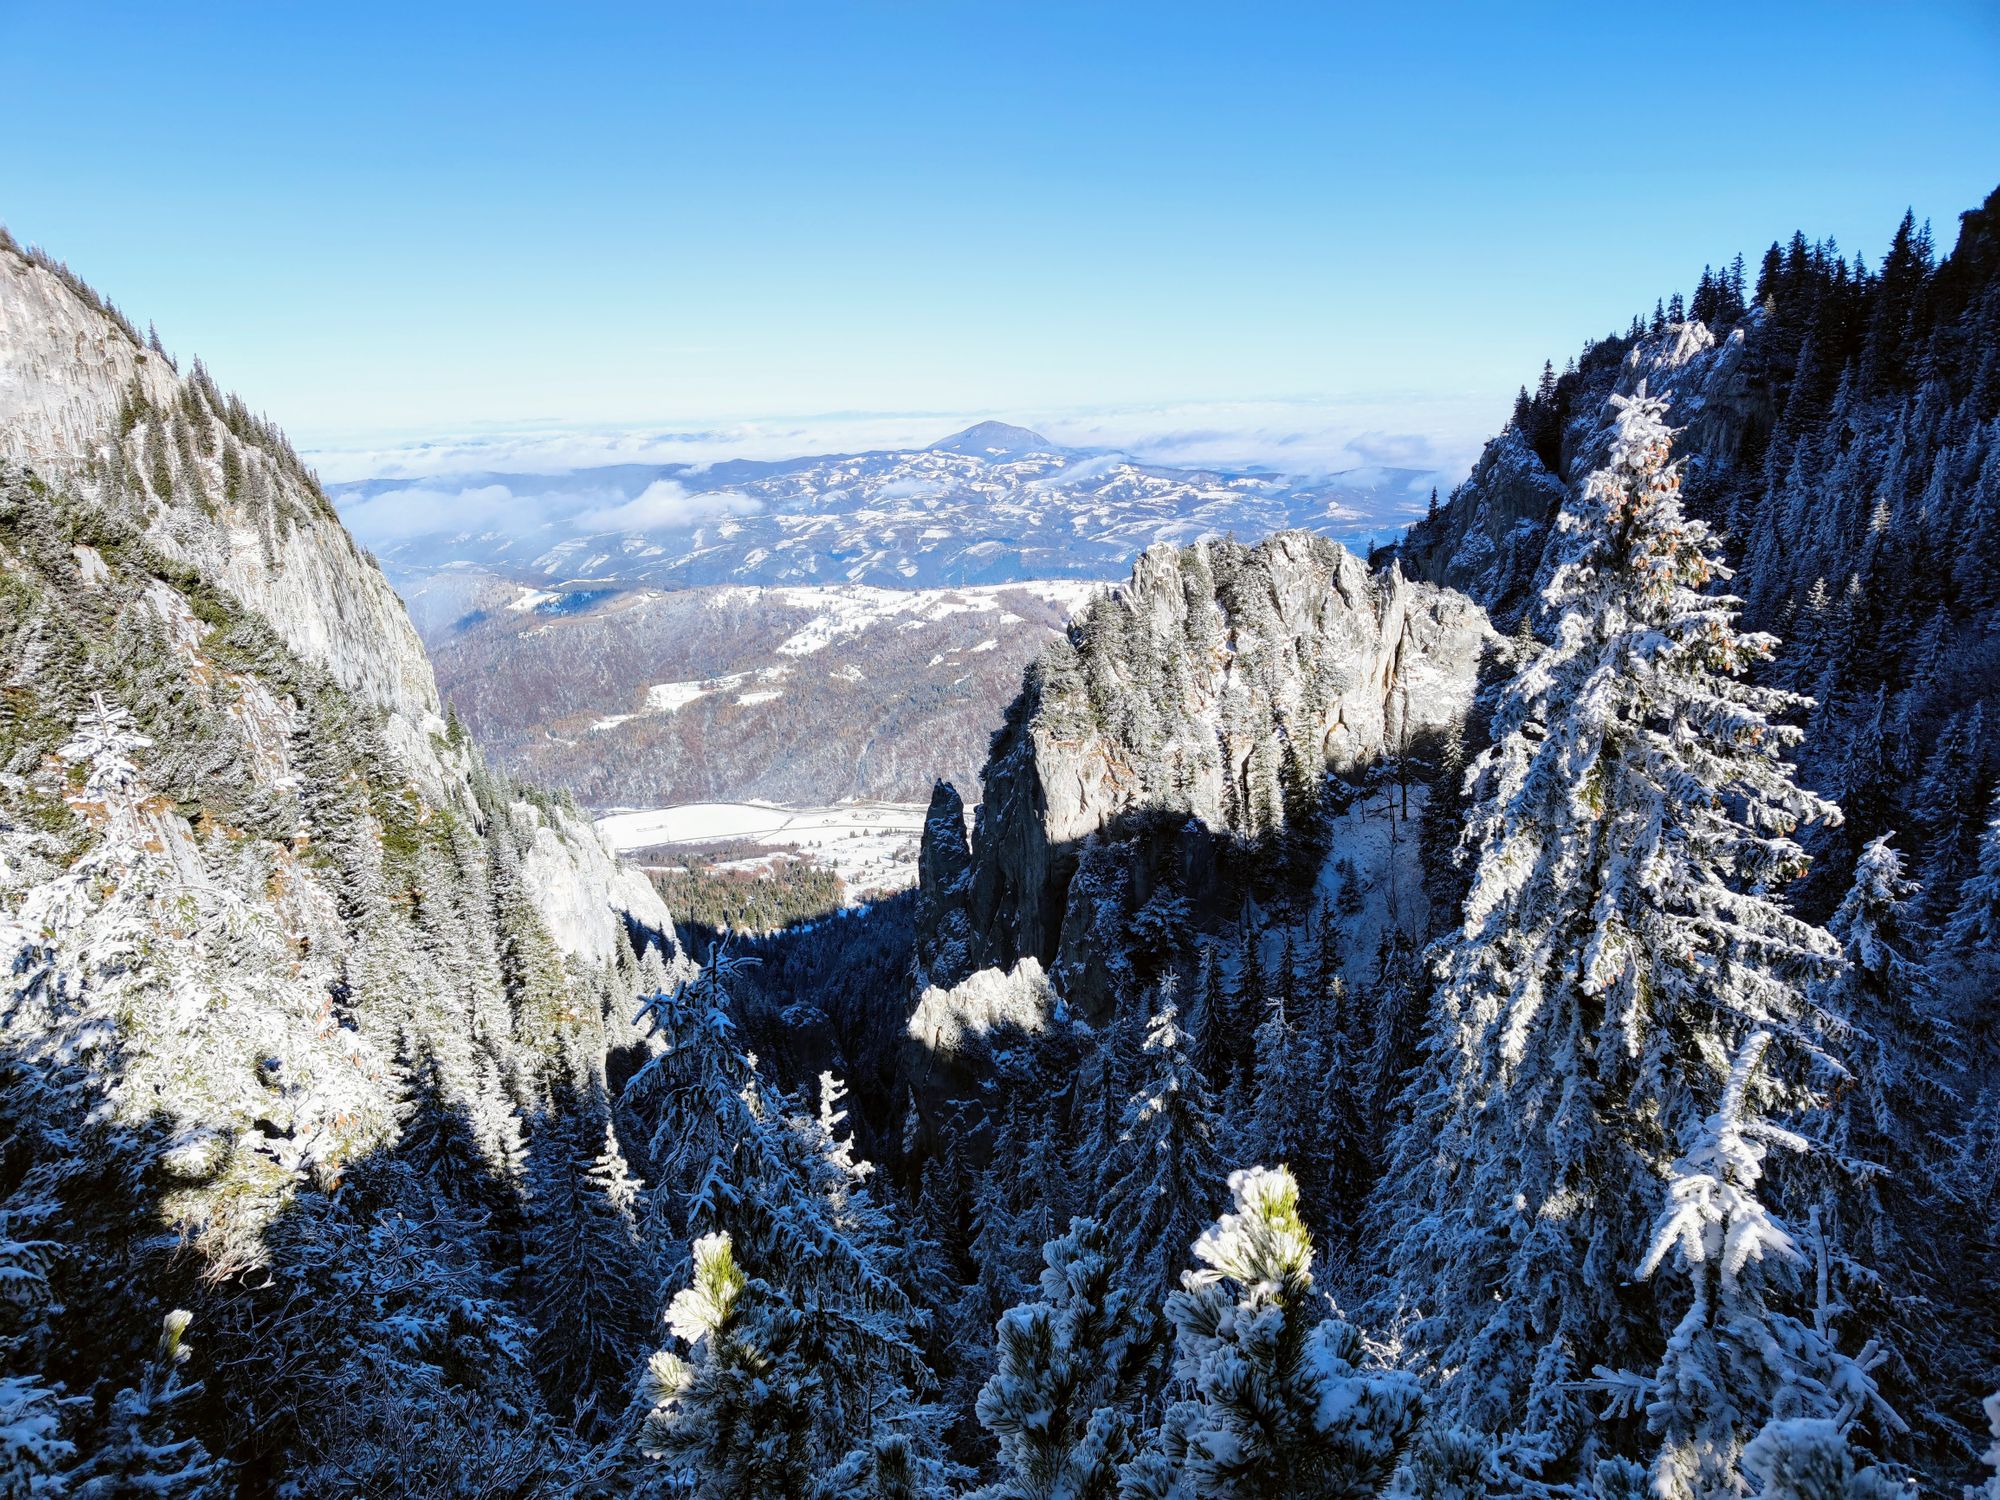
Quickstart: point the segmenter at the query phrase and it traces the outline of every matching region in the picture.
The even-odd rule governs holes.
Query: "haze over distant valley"
[[[1302,479],[1260,468],[1184,467],[1066,446],[1027,428],[988,420],[925,445],[817,456],[598,466],[545,474],[487,471],[346,480],[328,492],[401,592],[437,666],[441,690],[498,763],[600,810],[762,802],[803,809],[857,798],[920,805],[937,777],[975,787],[988,742],[1032,657],[1097,589],[1121,580],[1147,546],[1304,527],[1363,550],[1424,515],[1437,471],[1375,464]]]

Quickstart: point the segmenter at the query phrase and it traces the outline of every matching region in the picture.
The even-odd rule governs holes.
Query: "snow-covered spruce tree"
[[[902,1432],[886,1432],[850,1452],[824,1479],[821,1492],[827,1500],[938,1500],[953,1493],[948,1476],[959,1471],[937,1460]]]
[[[1692,1281],[1693,1295],[1650,1381],[1600,1368],[1595,1372],[1616,1403],[1644,1399],[1648,1427],[1660,1440],[1651,1480],[1654,1500],[1700,1500],[1742,1492],[1741,1470],[1751,1469],[1746,1444],[1766,1423],[1822,1422],[1840,1435],[1840,1462],[1847,1462],[1845,1432],[1863,1417],[1894,1431],[1904,1424],[1881,1399],[1872,1372],[1882,1355],[1872,1341],[1851,1357],[1835,1345],[1823,1305],[1804,1318],[1773,1303],[1799,1290],[1793,1268],[1807,1261],[1791,1233],[1766,1209],[1757,1192],[1770,1147],[1804,1152],[1806,1140],[1761,1118],[1753,1098],[1757,1070],[1772,1037],[1760,1030],[1742,1044],[1720,1102],[1674,1170],[1652,1242],[1637,1272],[1644,1280],[1673,1255]]]
[[[64,1438],[65,1407],[77,1404],[81,1398],[65,1398],[34,1374],[0,1373],[0,1496],[62,1496],[65,1470],[76,1451],[75,1444]]]
[[[1144,1046],[1142,1083],[1125,1108],[1115,1149],[1101,1167],[1099,1182],[1104,1221],[1117,1227],[1125,1276],[1139,1296],[1156,1300],[1166,1294],[1190,1247],[1211,1221],[1223,1168],[1215,1113],[1202,1077],[1194,1065],[1172,1001],[1167,999],[1150,1021]]]
[[[1959,897],[1947,927],[1946,937],[1953,947],[1965,952],[1980,951],[1991,957],[2000,947],[2000,810],[1996,812],[1979,842],[1976,868],[1960,887]],[[1996,808],[2000,808],[2000,786],[1996,786],[1993,797]]]
[[[1312,1286],[1310,1239],[1299,1209],[1296,1184],[1286,1169],[1251,1168],[1230,1175],[1233,1208],[1202,1234],[1194,1249],[1203,1269],[1188,1272],[1166,1306],[1176,1337],[1174,1376],[1191,1395],[1169,1407],[1147,1450],[1121,1471],[1121,1496],[1128,1500],[1355,1500],[1381,1493],[1406,1445],[1421,1407],[1418,1383],[1409,1374],[1365,1366],[1360,1336]]]
[[[718,946],[697,974],[672,987],[646,996],[635,1020],[648,1031],[654,1055],[626,1083],[619,1104],[639,1122],[648,1138],[644,1175],[649,1185],[644,1213],[655,1258],[668,1259],[668,1245],[691,1238],[695,1221],[693,1201],[705,1183],[726,1166],[750,1130],[746,1094],[755,1072],[735,1033],[730,988],[757,959],[731,952],[726,944]]]
[[[1123,1265],[1110,1231],[1094,1219],[1076,1218],[1068,1233],[1045,1244],[1040,1300],[1011,1308],[998,1322],[997,1368],[977,1398],[978,1419],[998,1440],[1004,1478],[976,1492],[971,1500],[1109,1500],[1116,1494],[1118,1467],[1131,1456],[1131,1407],[1146,1380],[1157,1351],[1157,1318],[1118,1278]]]
[[[1776,643],[1736,629],[1737,600],[1708,590],[1727,577],[1708,527],[1682,515],[1664,400],[1641,391],[1616,404],[1609,460],[1563,508],[1544,602],[1555,638],[1502,692],[1490,745],[1471,769],[1467,848],[1478,860],[1459,932],[1442,943],[1424,1066],[1411,1086],[1391,1174],[1377,1200],[1392,1282],[1383,1312],[1416,1308],[1415,1344],[1443,1376],[1438,1419],[1478,1431],[1520,1433],[1524,1464],[1588,1465],[1594,1422],[1572,1387],[1582,1369],[1656,1359],[1667,1321],[1646,1288],[1628,1289],[1629,1269],[1641,1256],[1653,1186],[1693,1127],[1714,1109],[1740,1038],[1759,1025],[1803,1035],[1814,1030],[1803,986],[1833,962],[1832,938],[1788,913],[1772,893],[1805,865],[1793,831],[1838,809],[1795,785],[1782,754],[1800,735],[1773,720],[1802,701],[1738,676]]]
[[[529,1169],[529,1272],[534,1290],[538,1372],[557,1410],[575,1408],[581,1426],[596,1431],[605,1416],[622,1408],[630,1372],[638,1357],[644,1307],[639,1276],[643,1262],[635,1212],[637,1190],[602,1107],[585,1097],[557,1095],[538,1119]]]
[[[60,1492],[76,1500],[107,1500],[130,1495],[158,1496],[162,1500],[195,1500],[229,1493],[222,1463],[213,1458],[197,1438],[178,1436],[175,1410],[200,1394],[201,1385],[184,1383],[179,1372],[190,1356],[183,1342],[191,1315],[178,1309],[165,1315],[158,1344],[136,1383],[120,1390],[112,1401],[101,1443],[89,1461],[66,1477],[66,1488]]]
[[[639,1493],[695,1493],[711,1500],[813,1500],[944,1500],[964,1472],[937,1456],[935,1440],[913,1429],[928,1413],[883,1402],[881,1425],[843,1455],[825,1448],[826,1404],[851,1377],[826,1335],[825,1322],[840,1313],[794,1300],[781,1288],[747,1275],[736,1259],[729,1234],[718,1231],[694,1242],[692,1281],[671,1302],[666,1322],[689,1351],[661,1350],[651,1358],[641,1384],[639,1452],[657,1467],[633,1476]]]
[[[798,1352],[814,1369],[830,1372],[812,1403],[811,1456],[821,1472],[888,1433],[903,1433],[922,1474],[945,1473],[936,1457],[936,1426],[919,1397],[935,1383],[920,1349],[927,1316],[910,1301],[904,1240],[867,1185],[873,1166],[855,1158],[844,1125],[838,1081],[822,1076],[820,1113],[808,1116],[784,1094],[766,1090],[752,1057],[738,1050],[729,1016],[731,964],[718,954],[703,975],[649,1000],[646,1013],[664,1047],[628,1084],[623,1101],[651,1140],[650,1224],[683,1223],[701,1234],[725,1233],[745,1274],[757,1277],[806,1321]]]
[[[1915,1491],[1876,1467],[1857,1468],[1841,1425],[1828,1419],[1773,1420],[1746,1446],[1742,1458],[1743,1472],[1756,1481],[1759,1500],[1915,1500]]]
[[[1255,1031],[1252,1075],[1253,1145],[1246,1156],[1288,1165],[1298,1172],[1300,1154],[1317,1123],[1312,1112],[1301,1108],[1311,1079],[1321,1071],[1316,1057],[1307,1056],[1308,1039],[1288,1014],[1286,999],[1280,991],[1265,1002],[1263,1019]]]
[[[1809,1209],[1795,1198],[1788,1204],[1801,1220],[1813,1214],[1833,1281],[1828,1301],[1849,1306],[1882,1334],[1896,1358],[1884,1375],[1893,1381],[1899,1403],[1914,1404],[1913,1417],[1946,1382],[1929,1378],[1950,1338],[1931,1310],[1939,1289],[1936,1244],[1947,1242],[1941,1212],[1950,1197],[1949,1158],[1938,1146],[1939,1128],[1950,1112],[1955,1037],[1941,1016],[1928,968],[1909,957],[1913,883],[1904,878],[1902,861],[1885,834],[1864,846],[1850,890],[1829,923],[1845,961],[1837,974],[1814,992],[1816,1001],[1836,1028],[1835,1048],[1851,1075],[1836,1082],[1826,1103],[1803,1121],[1828,1171]],[[1924,1427],[1950,1427],[1952,1413],[1936,1411]],[[1942,1363],[1967,1368],[1971,1352],[1961,1349],[1957,1359],[1944,1353]]]
[[[971,1195],[968,1251],[974,1275],[955,1314],[968,1333],[979,1332],[1029,1291],[1031,1284],[1033,1248],[1016,1207],[1020,1146],[1013,1122],[1003,1118],[994,1130],[990,1157]]]
[[[686,1356],[667,1348],[652,1356],[642,1386],[641,1452],[662,1463],[704,1500],[762,1500],[775,1496],[806,1496],[813,1491],[813,1411],[824,1377],[801,1357],[802,1318],[772,1286],[749,1278],[735,1260],[729,1235],[714,1232],[693,1243],[693,1282],[673,1298],[667,1320],[674,1337],[690,1347]]]

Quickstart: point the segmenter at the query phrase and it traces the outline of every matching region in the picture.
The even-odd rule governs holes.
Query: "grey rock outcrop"
[[[1732,466],[1769,433],[1778,412],[1763,310],[1754,310],[1719,342],[1701,322],[1677,324],[1632,346],[1619,361],[1587,366],[1563,431],[1559,471],[1552,471],[1511,424],[1489,442],[1470,476],[1435,517],[1416,524],[1397,551],[1410,576],[1462,591],[1503,622],[1512,623],[1539,582],[1546,546],[1567,490],[1604,461],[1613,412],[1608,397],[1633,392],[1640,386],[1672,394],[1672,420],[1680,430],[1675,445],[1694,483],[1707,470]]]
[[[1163,959],[1203,912],[1235,911],[1228,892],[1216,889],[1221,851],[1281,837],[1328,774],[1353,777],[1386,754],[1412,750],[1465,717],[1492,632],[1480,607],[1459,594],[1408,581],[1394,568],[1377,575],[1336,543],[1290,531],[1251,548],[1224,541],[1149,549],[1119,593],[1100,601],[1036,662],[992,747],[972,849],[969,913],[974,966],[1005,969],[1030,956],[1047,968],[1056,990],[1087,1020],[1105,1015],[1126,985]],[[941,907],[949,898],[941,885],[924,896]]]
[[[935,783],[919,846],[916,928],[917,983],[919,988],[956,986],[973,971],[970,918],[971,854],[962,799],[951,783],[941,780]]]
[[[214,414],[209,436],[169,460],[179,479],[164,496],[147,486],[128,487],[123,506],[153,546],[267,621],[289,648],[381,714],[380,733],[389,753],[424,794],[476,822],[468,749],[449,742],[431,664],[401,602],[372,559],[357,547],[317,485],[277,432],[216,391],[198,366],[183,373],[160,351],[147,349],[71,281],[11,250],[0,248],[0,459],[10,459],[52,481],[98,490],[118,472],[147,466],[143,446],[130,429],[136,401],[181,428],[199,400]],[[535,836],[530,891],[559,946],[570,955],[601,962],[615,951],[621,925],[637,926],[671,946],[674,927],[662,900],[640,873],[620,867],[587,821],[566,809],[523,806],[516,813],[546,826]]]

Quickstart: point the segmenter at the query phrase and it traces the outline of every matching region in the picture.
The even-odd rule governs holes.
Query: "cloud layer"
[[[745,495],[723,491],[694,491],[673,480],[656,480],[631,498],[613,489],[563,487],[554,476],[546,489],[487,482],[457,487],[438,481],[380,490],[341,504],[342,518],[362,544],[379,548],[419,539],[491,534],[526,536],[540,531],[553,541],[561,535],[687,529],[713,520],[756,513],[760,503]]]
[[[480,433],[316,450],[307,457],[331,484],[368,482],[341,507],[356,536],[371,546],[468,533],[543,534],[550,539],[593,532],[678,530],[757,511],[757,502],[736,492],[703,489],[701,473],[722,461],[787,459],[833,453],[920,448],[993,413],[860,413],[700,427],[595,431],[561,427]],[[1181,404],[1000,415],[1033,427],[1060,444],[1101,454],[1082,463],[1108,465],[1119,457],[1171,466],[1266,469],[1304,481],[1356,469],[1388,467],[1421,471],[1447,488],[1467,472],[1482,442],[1506,415],[1473,398],[1371,397]],[[655,479],[637,493],[589,471],[617,465],[687,466],[681,476]],[[522,482],[521,475],[547,476],[547,484]]]

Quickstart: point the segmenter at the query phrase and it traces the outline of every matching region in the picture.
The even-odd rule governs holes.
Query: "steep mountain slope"
[[[439,703],[427,661],[398,600],[276,430],[133,334],[72,276],[0,242],[0,1030],[0,1254],[10,1284],[3,1330],[10,1420],[40,1422],[82,1451],[48,1458],[122,1492],[115,1426],[74,1422],[57,1382],[101,1411],[142,1375],[167,1308],[190,1309],[202,1389],[146,1410],[145,1441],[198,1433],[254,1494],[283,1474],[307,1493],[540,1463],[561,1439],[535,1412],[569,1413],[609,1372],[570,1350],[629,1325],[553,1277],[555,1248],[599,1235],[629,1209],[593,1164],[617,1157],[606,1086],[646,1045],[631,1023],[638,993],[683,970],[669,915],[643,876],[619,866],[574,809],[493,776]],[[362,1384],[399,1394],[365,1411],[350,1396]]]
[[[543,784],[561,786],[595,808],[755,798],[817,806],[852,797],[916,802],[938,774],[969,781],[1025,662],[1059,631],[1094,586],[1072,581],[979,589],[889,590],[860,585],[791,588],[529,589],[469,570],[454,570],[413,588],[410,595],[453,705],[498,764]]]
[[[1819,699],[1801,755],[1809,784],[1846,807],[1845,827],[1817,840],[1809,906],[1830,912],[1867,843],[1891,830],[1925,882],[1924,912],[1941,922],[1970,868],[1999,767],[1989,726],[2000,711],[2000,591],[2000,194],[1965,215],[1955,249],[1934,263],[1928,233],[1906,220],[1876,271],[1798,236],[1767,253],[1748,310],[1704,307],[1714,324],[1691,320],[1591,346],[1570,372],[1527,403],[1436,517],[1415,524],[1399,553],[1411,574],[1466,591],[1510,628],[1546,574],[1546,546],[1560,495],[1603,457],[1605,397],[1638,386],[1671,393],[1690,511],[1720,525],[1747,580],[1747,622],[1786,639],[1773,679]]]
[[[1308,837],[1334,776],[1334,800],[1350,797],[1384,758],[1418,758],[1465,720],[1492,635],[1480,610],[1462,597],[1369,569],[1346,549],[1305,533],[1285,532],[1251,549],[1223,542],[1148,551],[1118,594],[1100,600],[1035,662],[992,747],[969,855],[939,846],[954,841],[949,805],[926,826],[920,958],[929,981],[949,987],[970,971],[1035,958],[1080,1013],[1101,1020],[1183,960],[1194,931],[1235,924],[1260,863],[1270,873],[1272,852]]]

